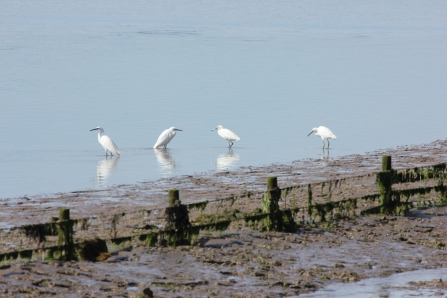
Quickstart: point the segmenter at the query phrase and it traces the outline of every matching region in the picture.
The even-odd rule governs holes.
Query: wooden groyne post
[[[270,231],[287,231],[291,232],[296,230],[296,224],[293,218],[292,214],[290,210],[286,210],[282,211],[279,206],[279,201],[281,198],[281,190],[278,186],[277,181],[277,177],[273,176],[267,178],[267,190],[266,194],[262,198],[262,212],[268,214],[264,220],[263,229]]]
[[[164,230],[160,235],[158,242],[161,245],[175,246],[178,245],[187,245],[191,244],[191,239],[194,233],[191,230],[191,224],[189,220],[189,212],[187,206],[180,203],[179,190],[175,189],[169,189],[168,192],[168,200],[169,206],[165,210],[165,218],[166,222]]]
[[[58,244],[61,249],[60,251],[61,253],[60,259],[67,260],[74,260],[75,258],[74,244],[73,235],[73,222],[70,218],[70,209],[64,208],[59,209],[59,218],[57,222],[58,232]]]
[[[393,194],[392,185],[396,182],[397,178],[397,171],[392,169],[392,161],[391,156],[387,155],[382,155],[382,171],[377,174],[377,179],[379,191],[380,198],[379,199],[379,205],[380,213],[384,214],[405,215],[408,210],[408,203],[400,203],[400,194]]]

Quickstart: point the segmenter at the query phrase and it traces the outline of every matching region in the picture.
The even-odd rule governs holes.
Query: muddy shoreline
[[[447,206],[432,208],[413,208],[407,217],[371,216],[337,220],[324,225],[307,226],[294,233],[263,233],[235,225],[220,233],[201,233],[197,245],[172,248],[130,246],[116,253],[104,262],[15,262],[0,265],[0,296],[10,297],[45,296],[86,297],[129,297],[152,291],[157,297],[273,297],[292,296],[315,291],[333,283],[348,283],[372,277],[382,277],[401,272],[424,269],[445,268],[447,277]],[[0,228],[47,221],[52,216],[56,216],[60,207],[70,208],[73,218],[107,213],[130,212],[140,208],[167,207],[166,191],[171,188],[179,188],[183,204],[227,197],[250,191],[264,190],[266,176],[277,176],[280,187],[342,178],[380,171],[382,154],[392,155],[394,169],[436,164],[447,160],[447,141],[439,140],[428,144],[375,151],[362,155],[351,155],[333,159],[310,159],[294,161],[289,164],[274,164],[262,167],[243,167],[234,171],[178,177],[130,185],[121,185],[102,191],[87,191],[1,200]],[[439,296],[447,295],[447,278],[425,282],[413,282],[409,286],[436,288]]]

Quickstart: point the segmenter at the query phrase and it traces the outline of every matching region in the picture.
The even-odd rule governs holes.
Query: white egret
[[[120,155],[120,152],[118,148],[115,143],[111,140],[111,138],[104,134],[104,129],[101,127],[99,126],[95,128],[90,130],[90,131],[99,130],[98,135],[98,142],[101,144],[105,151],[107,157],[108,152],[110,152],[110,155],[113,156],[113,153]]]
[[[237,135],[228,129],[222,127],[224,126],[220,125],[219,125],[214,129],[211,131],[218,130],[218,132],[219,136],[225,139],[229,142],[229,148],[231,148],[233,144],[233,141],[239,141],[240,139]]]
[[[330,144],[329,141],[329,139],[331,139],[335,140],[336,138],[336,137],[328,128],[323,126],[319,126],[318,128],[313,128],[311,132],[308,135],[308,136],[313,133],[315,133],[316,136],[320,136],[323,142],[323,147],[324,149],[325,145],[324,139],[327,139],[328,145],[328,149]]]
[[[161,133],[161,134],[158,139],[153,148],[157,148],[161,146],[165,146],[163,147],[166,148],[168,143],[173,139],[176,134],[176,131],[183,131],[174,127],[170,127],[172,128],[167,129]]]

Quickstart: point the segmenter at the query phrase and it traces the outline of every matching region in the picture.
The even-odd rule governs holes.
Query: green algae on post
[[[195,234],[195,230],[191,230],[191,224],[189,220],[189,215],[188,206],[181,204],[179,196],[179,191],[176,189],[169,189],[168,192],[168,198],[169,206],[165,210],[165,216],[166,224],[163,231],[159,233],[158,241],[160,245],[176,246],[179,245],[189,245],[193,236],[191,233]]]
[[[262,205],[262,212],[268,215],[262,220],[263,225],[263,229],[269,231],[287,231],[291,232],[296,230],[296,224],[294,220],[291,212],[285,212],[281,211],[279,205],[279,201],[281,198],[281,190],[277,184],[277,177],[267,177],[267,192],[263,195],[261,199]]]
[[[179,190],[175,189],[172,189],[168,190],[168,202],[170,207],[172,207],[178,205],[180,201],[179,196]]]

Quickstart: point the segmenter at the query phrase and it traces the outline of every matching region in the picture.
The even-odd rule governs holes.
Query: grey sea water
[[[125,184],[171,176],[232,169],[242,166],[287,162],[303,158],[319,158],[322,154],[320,138],[307,135],[313,127],[325,125],[339,138],[331,143],[330,158],[377,149],[428,142],[447,137],[447,17],[447,2],[414,0],[404,1],[144,1],[7,1],[0,2],[0,198],[107,187],[114,184]],[[122,151],[121,158],[106,159],[95,133],[88,130],[101,125]],[[164,151],[151,149],[160,133],[171,125],[182,129]],[[229,150],[226,141],[210,130],[220,124],[234,131],[242,139]]]

